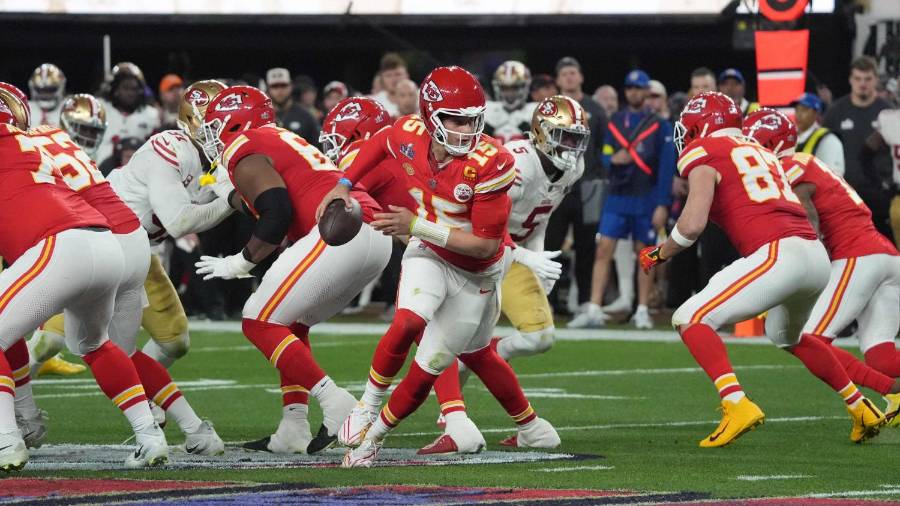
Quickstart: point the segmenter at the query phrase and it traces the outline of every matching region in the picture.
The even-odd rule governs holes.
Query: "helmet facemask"
[[[80,121],[68,121],[63,116],[60,120],[62,126],[76,144],[90,156],[94,156],[102,141],[106,130],[106,126],[102,125],[87,123]]]
[[[529,97],[529,82],[506,84],[496,80],[493,83],[495,100],[500,101],[506,110],[513,110],[517,109],[526,103]]]
[[[543,141],[539,146],[540,151],[547,156],[557,169],[564,171],[575,169],[579,160],[586,151],[590,136],[589,131],[581,125],[563,126],[555,125],[545,120],[540,122],[540,127],[543,134]]]
[[[203,122],[196,131],[196,141],[202,149],[207,159],[211,164],[216,163],[224,150],[225,145],[220,136],[226,123],[230,117],[230,115],[223,119],[219,118],[215,118],[208,122]]]
[[[32,86],[30,90],[31,92],[31,101],[37,103],[41,109],[47,111],[52,110],[58,106],[63,97],[63,90],[62,86],[48,86],[44,87]]]
[[[345,136],[334,131],[330,132],[321,131],[319,138],[319,142],[322,147],[323,153],[333,162],[337,163],[341,156],[343,148],[347,141]]]
[[[480,140],[485,125],[484,116],[484,106],[459,109],[439,109],[432,113],[429,119],[433,126],[432,135],[433,139],[445,148],[451,156],[464,156],[474,151]],[[472,132],[468,133],[449,130],[443,123],[442,117],[453,116],[471,119],[474,123]],[[450,142],[455,138],[458,142]]]

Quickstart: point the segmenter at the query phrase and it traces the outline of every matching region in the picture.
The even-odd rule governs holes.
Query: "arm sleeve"
[[[843,177],[845,170],[845,163],[843,145],[839,138],[835,135],[828,134],[822,139],[816,151],[816,156],[824,162],[836,174]]]
[[[354,183],[360,180],[363,176],[376,168],[383,160],[392,155],[391,140],[391,133],[394,127],[387,127],[378,132],[368,140],[362,144],[355,158],[345,172],[344,176]]]
[[[662,206],[669,207],[672,202],[672,182],[675,170],[675,152],[672,135],[673,131],[671,125],[667,122],[660,122],[660,129],[658,134],[662,137],[658,159],[659,160],[656,186],[657,202],[657,206]]]
[[[505,192],[480,195],[476,194],[471,211],[472,221],[472,234],[478,237],[492,239],[502,239],[506,231],[511,205],[511,201]]]
[[[181,182],[178,171],[166,163],[159,163],[148,167],[147,182],[150,204],[154,214],[158,217],[163,226],[173,238],[178,238],[190,233],[203,232],[213,227],[219,223],[233,211],[225,199],[218,198],[208,204],[200,205],[193,204],[187,191]]]

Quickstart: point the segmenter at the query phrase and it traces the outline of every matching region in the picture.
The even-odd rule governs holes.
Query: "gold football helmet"
[[[0,123],[10,124],[22,130],[27,130],[30,126],[30,111],[27,98],[23,92],[15,86],[4,82],[0,82]]]
[[[178,127],[191,138],[194,139],[198,129],[203,122],[207,106],[219,92],[226,88],[226,85],[220,81],[211,79],[198,81],[194,83],[186,89],[182,96],[179,107],[177,123]]]
[[[125,61],[127,62],[120,62],[113,67],[110,74],[110,80],[114,80],[119,74],[128,74],[138,78],[142,85],[146,85],[146,81],[143,72],[135,63]]]
[[[101,143],[107,127],[106,114],[104,107],[94,96],[87,94],[77,94],[66,98],[63,102],[60,117],[60,125],[69,135],[73,141],[89,155],[93,156]]]
[[[560,170],[571,170],[575,168],[579,160],[586,150],[590,135],[590,131],[586,113],[582,106],[576,101],[566,96],[556,95],[542,100],[535,109],[532,118],[530,135],[536,149],[545,155]]]
[[[65,94],[66,77],[57,65],[50,63],[44,63],[35,69],[29,79],[28,83],[31,95],[31,100],[39,105],[43,110],[48,111],[53,109],[58,106]]]
[[[528,101],[531,82],[531,71],[521,62],[513,60],[509,60],[502,63],[495,71],[492,82],[494,91],[494,99],[503,103],[504,107],[509,110],[513,110],[520,107]]]

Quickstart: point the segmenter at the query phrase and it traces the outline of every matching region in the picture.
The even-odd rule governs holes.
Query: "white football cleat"
[[[349,447],[354,447],[359,446],[365,437],[366,432],[376,420],[378,415],[367,410],[364,402],[358,402],[344,421],[338,433],[338,440],[340,444]]]
[[[605,326],[608,317],[599,305],[591,303],[588,303],[585,311],[575,316],[567,325],[568,328],[595,328]]]
[[[602,307],[602,311],[607,314],[612,313],[629,313],[632,309],[633,302],[630,298],[622,297],[620,296],[611,303]]]
[[[654,325],[648,309],[646,306],[639,306],[638,308],[632,317],[631,320],[637,329],[647,330],[652,329]]]
[[[127,457],[125,463],[125,467],[133,469],[138,469],[163,465],[168,461],[168,445],[164,434],[158,425],[154,424],[154,429],[147,433],[136,434],[136,438],[137,446],[132,454]]]
[[[445,432],[432,443],[419,450],[416,454],[423,455],[448,454],[458,453],[462,454],[471,453],[480,453],[486,446],[486,442],[474,422],[463,412],[453,412],[446,415],[446,423]]]
[[[558,447],[561,443],[560,437],[554,427],[547,421],[539,417],[519,429],[517,434],[509,437],[500,442],[501,445],[523,448],[531,448],[552,449]]]
[[[152,400],[148,400],[149,405],[151,413],[153,416],[155,421],[159,426],[161,428],[165,428],[167,420],[166,417],[166,412]]]
[[[282,454],[302,454],[307,453],[307,449],[312,439],[311,430],[307,419],[292,419],[282,418],[278,428],[275,433],[259,440],[245,443],[241,446],[246,450],[268,452]]]
[[[8,473],[21,470],[27,463],[29,456],[26,444],[19,430],[16,430],[9,433],[0,434],[0,471]]]
[[[383,440],[377,441],[373,439],[364,439],[358,447],[348,450],[342,461],[341,467],[345,468],[364,467],[368,468],[372,466],[383,444]]]
[[[184,446],[186,453],[207,456],[216,456],[224,454],[225,449],[223,441],[216,432],[211,421],[204,420],[197,431],[186,435]]]
[[[16,413],[16,422],[27,448],[38,448],[42,445],[47,433],[46,422],[48,418],[46,411],[42,410],[38,410],[37,417],[28,419]]]

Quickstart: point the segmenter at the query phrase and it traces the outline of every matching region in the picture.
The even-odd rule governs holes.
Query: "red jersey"
[[[62,176],[53,162],[52,156],[24,132],[9,125],[0,125],[0,256],[11,264],[27,250],[42,240],[64,230],[86,227],[109,227],[105,218],[62,182]]]
[[[293,217],[287,236],[290,241],[295,242],[307,234],[316,224],[316,209],[326,195],[336,186],[341,174],[335,166],[315,147],[299,136],[288,130],[272,126],[266,126],[246,131],[233,140],[224,151],[222,158],[230,178],[234,182],[233,172],[239,161],[248,155],[261,154],[271,160],[273,166],[282,178],[289,193],[293,208]],[[363,192],[352,192],[353,197],[361,204],[365,223],[372,221],[374,213],[380,209],[373,199]],[[256,214],[252,205],[242,194],[242,199],[251,211]]]
[[[128,234],[140,228],[140,223],[133,211],[125,205],[106,180],[93,161],[78,145],[74,143],[66,132],[56,127],[41,126],[27,133],[52,156],[55,164],[59,169],[65,183],[107,219],[111,231],[116,234]]]
[[[413,171],[412,166],[409,162],[400,162],[392,158],[386,158],[374,169],[366,172],[354,186],[367,192],[379,205],[384,210],[389,210],[390,205],[404,207],[414,212],[416,211],[416,204],[412,196],[407,190],[407,178],[406,167]],[[357,155],[361,146],[364,141],[358,140],[352,143],[338,162],[338,167],[342,172],[350,166]]]
[[[811,200],[819,215],[819,227],[826,247],[832,260],[878,254],[899,255],[893,244],[875,229],[871,216],[871,212],[856,192],[839,176],[835,174],[820,160],[811,154],[797,153],[781,160],[787,178],[791,185],[811,184],[816,188]]]
[[[795,236],[807,239],[817,239],[798,198],[793,192],[775,155],[751,139],[741,136],[736,134],[700,138],[688,145],[680,155],[677,165],[680,176],[687,178],[693,168],[704,165],[712,167],[718,174],[717,183],[709,217],[722,228],[742,256],[746,257],[765,244],[783,238]]]
[[[476,149],[466,156],[454,157],[440,167],[431,157],[431,139],[421,118],[410,115],[399,118],[394,125],[384,128],[365,142],[346,172],[347,178],[356,183],[371,172],[379,171],[378,166],[386,159],[397,161],[402,169],[394,174],[405,174],[406,188],[415,207],[409,208],[420,218],[463,230],[483,238],[504,239],[511,203],[506,193],[515,178],[514,158],[496,139],[483,135]],[[482,271],[502,258],[503,247],[488,259],[479,259],[454,252],[426,241],[427,245],[446,261],[462,269],[474,272]]]

